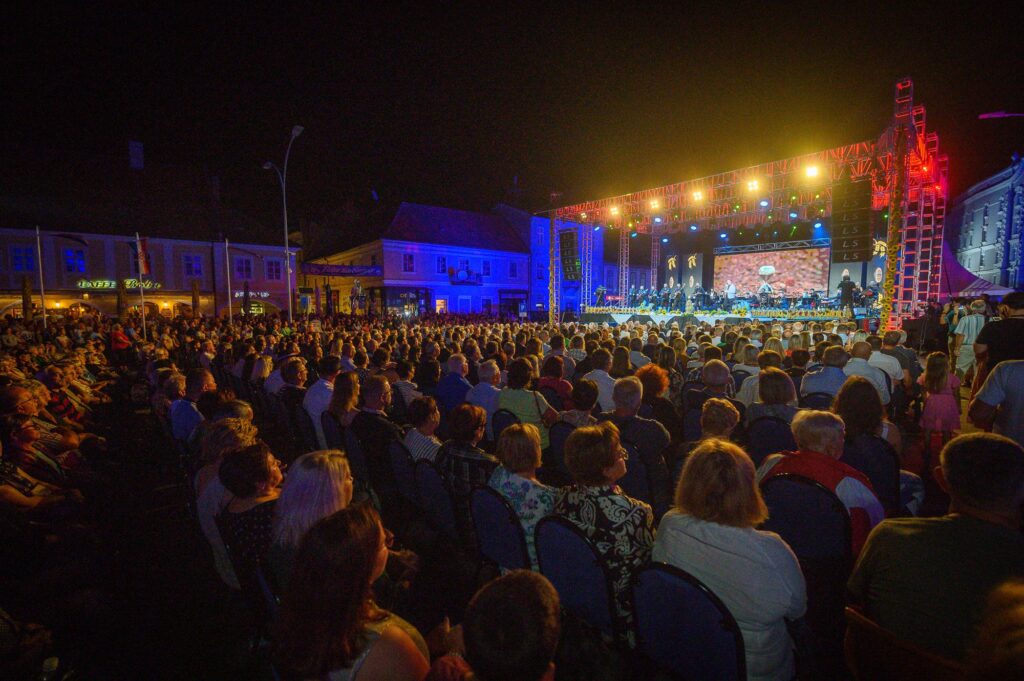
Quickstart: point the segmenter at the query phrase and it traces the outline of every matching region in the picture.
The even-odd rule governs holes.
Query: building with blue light
[[[1010,166],[998,173],[974,185],[956,199],[950,211],[947,222],[950,232],[948,237],[958,263],[981,280],[997,287],[1024,290],[1024,269],[1022,261],[1022,232],[1024,228],[1024,163],[1016,154]]]

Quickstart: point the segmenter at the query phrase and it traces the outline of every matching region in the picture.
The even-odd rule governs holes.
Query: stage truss
[[[922,303],[939,299],[943,229],[948,181],[948,158],[940,153],[938,134],[927,130],[925,106],[913,102],[913,82],[909,78],[896,84],[893,120],[879,138],[618,196],[588,201],[555,209],[552,216],[552,237],[558,234],[557,222],[586,233],[598,225],[619,230],[619,267],[616,294],[628,291],[630,233],[651,233],[652,281],[656,280],[661,237],[697,226],[697,230],[726,230],[775,222],[809,221],[832,216],[832,187],[841,182],[872,182],[872,209],[889,211],[890,218],[901,221],[890,233],[897,241],[889,245],[897,257],[886,262],[894,284],[889,326],[916,315]],[[896,145],[899,129],[907,133],[906,153],[899,159]],[[560,318],[557,292],[548,299],[557,307],[548,311],[552,320]],[[901,196],[893,196],[898,172],[903,172]],[[560,291],[561,279],[556,270],[551,278],[551,287]],[[584,271],[594,264],[584,260]],[[589,301],[589,289],[581,299]]]

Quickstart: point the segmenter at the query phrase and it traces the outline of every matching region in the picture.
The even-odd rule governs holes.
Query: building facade
[[[1024,269],[1022,265],[1022,231],[1024,227],[1024,163],[1016,155],[1009,167],[973,186],[955,200],[948,222],[951,232],[950,236],[957,261],[970,272],[991,284],[1010,289],[1024,290]]]
[[[0,314],[21,314],[22,292],[27,278],[35,308],[40,306],[40,271],[47,312],[92,310],[111,315],[117,314],[119,281],[123,289],[124,302],[128,310],[137,309],[144,301],[148,315],[191,315],[194,291],[197,287],[200,314],[227,316],[229,308],[236,314],[240,313],[246,284],[249,290],[250,311],[257,313],[287,310],[287,281],[283,247],[257,244],[229,244],[225,252],[225,242],[196,241],[184,239],[150,238],[144,241],[151,273],[140,278],[134,237],[99,233],[41,231],[38,245],[35,230],[0,228]],[[294,255],[292,251],[292,270],[294,279]]]

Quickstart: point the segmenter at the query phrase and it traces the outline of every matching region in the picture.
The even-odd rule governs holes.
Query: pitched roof
[[[528,253],[528,247],[505,218],[495,214],[475,212],[404,202],[399,207],[391,223],[381,234],[379,238],[434,244]]]

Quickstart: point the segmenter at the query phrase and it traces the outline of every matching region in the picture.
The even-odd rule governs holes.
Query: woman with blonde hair
[[[353,478],[346,455],[341,450],[333,449],[309,452],[293,462],[275,508],[271,544],[267,557],[268,567],[278,585],[283,586],[287,583],[294,554],[306,532],[318,521],[348,506],[353,497]]]
[[[499,492],[511,505],[519,518],[524,531],[530,561],[533,569],[538,570],[534,540],[534,529],[538,521],[554,511],[554,490],[537,479],[536,471],[541,465],[541,442],[538,428],[532,424],[513,424],[502,431],[497,444],[496,456],[500,463],[489,479],[488,486]]]
[[[767,509],[757,486],[755,468],[750,458],[740,447],[727,441],[713,439],[702,442],[688,457],[676,488],[675,505],[661,520],[651,559],[669,563],[698,578],[719,597],[736,620],[743,635],[748,679],[758,681],[795,678],[795,665],[786,620],[802,617],[806,610],[806,587],[798,561],[789,547],[778,535],[756,529],[767,517]]]

